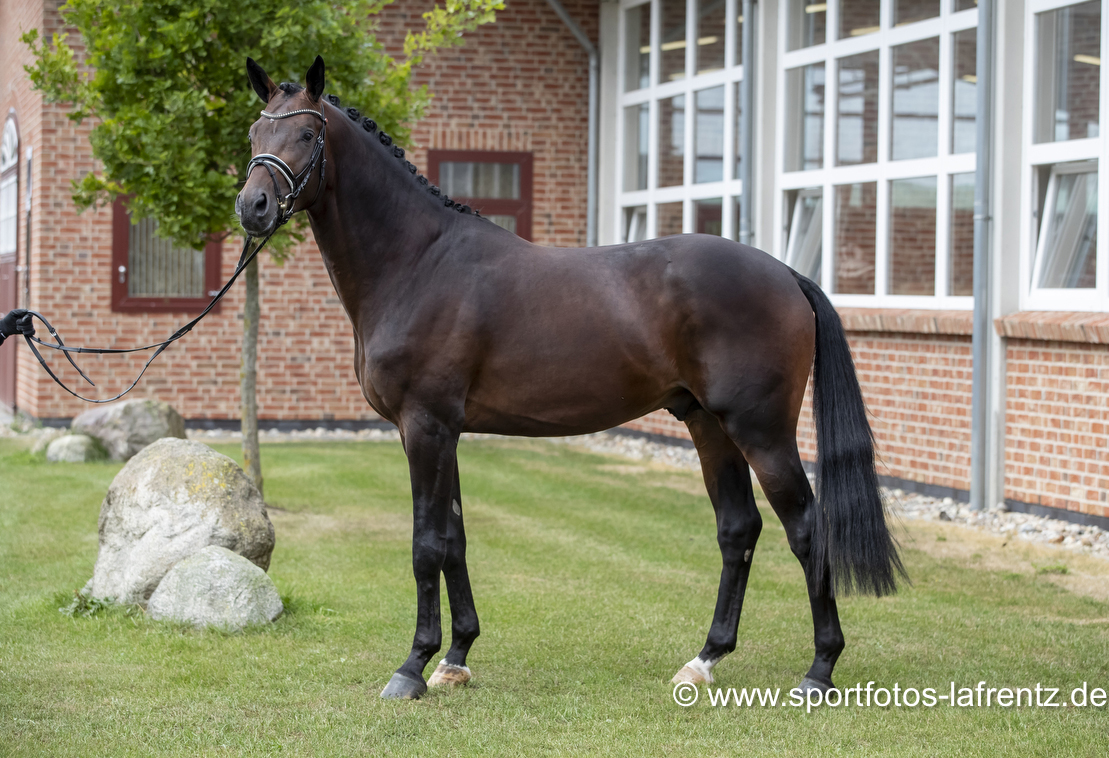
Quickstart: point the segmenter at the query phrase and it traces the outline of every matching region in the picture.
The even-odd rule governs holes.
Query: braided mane
[[[376,133],[382,145],[391,149],[392,155],[403,163],[404,168],[415,177],[416,182],[422,186],[448,209],[452,209],[460,213],[469,214],[482,218],[479,212],[466,205],[454,201],[441,191],[439,187],[429,184],[428,179],[418,172],[417,167],[405,158],[405,150],[399,146],[393,145],[392,137],[383,131],[378,129],[376,122],[372,119],[362,116],[358,109],[352,107],[342,108],[339,97],[329,93],[324,98],[332,105],[346,113],[351,120],[361,123],[362,128],[371,135]],[[284,90],[287,84],[282,84],[280,89]]]

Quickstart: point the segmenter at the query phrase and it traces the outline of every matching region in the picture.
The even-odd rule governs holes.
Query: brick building
[[[583,0],[562,4],[600,51],[598,220],[600,244],[694,231],[737,237],[743,159],[754,173],[749,195],[755,244],[822,283],[844,317],[877,436],[883,476],[910,488],[965,496],[969,479],[977,10],[975,0],[759,0],[753,17],[753,154],[740,156],[741,0]],[[1109,525],[1109,235],[1097,235],[1099,209],[1109,198],[1098,164],[1109,146],[1099,127],[1109,94],[1099,81],[1108,42],[1109,0],[1009,0],[995,3],[993,269],[988,283],[995,331],[989,344],[990,501]],[[437,96],[427,118],[414,129],[413,161],[453,194],[480,193],[499,222],[545,245],[586,244],[589,56],[546,0],[509,0],[497,23],[472,34],[466,46],[435,57],[419,76]],[[6,119],[0,168],[0,309],[28,303],[55,317],[62,331],[100,345],[127,345],[164,336],[182,321],[184,302],[135,288],[157,278],[129,262],[136,248],[160,265],[171,259],[117,208],[75,215],[68,181],[93,168],[85,131],[66,120],[64,107],[43,104],[21,71],[28,58],[17,37],[25,28],[58,29],[56,1],[0,0],[0,116]],[[354,382],[350,330],[312,245],[305,244],[285,267],[263,265],[259,395],[262,423],[369,423],[375,420]],[[219,312],[152,367],[139,392],[169,399],[194,423],[232,422],[237,418],[241,291],[233,290]],[[66,419],[82,409],[42,374],[22,345],[0,349],[0,401],[43,420]],[[230,273],[236,251],[198,253],[176,276],[200,293]],[[382,16],[382,39],[392,46],[431,0],[400,0]],[[628,426],[639,431],[683,437],[684,426],[660,411]],[[88,366],[111,387],[134,373],[138,363],[115,359]],[[814,458],[813,431],[805,421],[799,433],[803,455]]]

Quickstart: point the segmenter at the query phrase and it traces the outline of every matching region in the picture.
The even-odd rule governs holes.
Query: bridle
[[[228,281],[199,315],[180,328],[164,341],[136,348],[91,348],[67,346],[52,325],[38,312],[28,310],[27,315],[41,321],[54,339],[54,343],[46,342],[35,336],[33,327],[21,332],[33,354],[50,377],[64,390],[78,399],[97,404],[113,402],[129,393],[138,383],[151,363],[171,344],[185,335],[209,313],[228,291],[239,276],[281,226],[288,222],[293,215],[296,202],[318,165],[320,170],[314,204],[324,186],[326,162],[324,151],[327,119],[322,112],[311,109],[300,109],[278,114],[261,111],[261,115],[274,121],[302,114],[314,115],[323,122],[308,163],[299,173],[295,173],[281,158],[271,154],[260,154],[252,158],[248,164],[246,179],[257,165],[266,168],[273,182],[275,195],[278,199],[278,215],[273,227],[262,241],[252,248],[254,237],[248,234],[234,272]],[[66,386],[56,375],[42,357],[36,345],[62,352],[66,359],[91,386],[96,386],[72,358],[72,353],[109,354],[121,354],[155,350],[132,383],[116,396],[101,400],[84,397]],[[277,172],[287,181],[291,191],[285,196],[281,196],[277,178]]]
[[[327,119],[322,112],[311,109],[300,109],[277,114],[273,114],[263,110],[260,115],[273,121],[304,114],[312,115],[320,119],[322,124],[309,161],[299,173],[294,174],[293,170],[278,156],[270,154],[255,155],[247,165],[247,180],[255,167],[262,166],[267,170],[273,183],[275,196],[278,200],[278,217],[274,231],[289,220],[294,213],[293,208],[297,199],[307,184],[318,163],[320,167],[320,172],[313,204],[318,197],[324,184],[326,167],[326,157],[324,153]],[[282,197],[277,179],[277,173],[281,174],[289,186],[290,193]]]

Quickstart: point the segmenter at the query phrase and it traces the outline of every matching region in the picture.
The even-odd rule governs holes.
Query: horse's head
[[[236,199],[236,211],[243,229],[252,236],[267,236],[294,213],[310,206],[322,188],[325,174],[324,139],[326,123],[322,98],[325,68],[323,59],[318,56],[306,75],[306,87],[288,84],[276,85],[254,60],[247,58],[247,73],[251,86],[266,105],[261,117],[253,124],[249,132],[252,156],[244,186]]]

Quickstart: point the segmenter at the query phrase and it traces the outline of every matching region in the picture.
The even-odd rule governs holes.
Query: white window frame
[[[821,285],[836,306],[972,310],[973,297],[948,295],[951,254],[951,176],[975,171],[975,153],[951,154],[954,56],[953,34],[977,27],[977,8],[954,12],[954,0],[942,0],[940,16],[895,27],[891,26],[895,0],[881,0],[879,32],[837,40],[839,0],[827,0],[825,43],[782,53],[777,69],[777,123],[785,125],[788,116],[787,71],[819,62],[825,65],[824,165],[822,169],[785,171],[786,129],[779,129],[775,143],[775,228],[784,230],[773,253],[785,261],[788,234],[785,196],[794,190],[821,189],[823,193],[823,215]],[[908,43],[939,37],[938,155],[930,158],[891,160],[892,78],[892,48]],[[935,176],[937,181],[935,295],[889,295],[890,185],[892,180]],[[838,93],[837,62],[844,58],[877,50],[879,54],[878,158],[873,164],[835,166]],[[876,182],[875,294],[834,294],[835,188],[840,185]],[[781,0],[779,15],[779,50],[788,50],[788,0]]]
[[[6,206],[10,207],[10,215],[0,219],[8,225],[11,233],[11,249],[0,249],[0,255],[15,255],[18,251],[19,238],[18,227],[19,212],[18,207],[19,179],[19,143],[18,128],[14,117],[9,115],[0,134],[0,215]],[[4,238],[0,234],[0,246],[5,244]],[[0,223],[1,230],[6,224]]]
[[[1099,94],[1099,137],[1040,143],[1034,143],[1036,47],[1036,14],[1080,4],[1086,0],[1028,0],[1025,11],[1024,76],[1026,96],[1023,117],[1022,199],[1020,216],[1025,220],[1021,232],[1020,279],[1020,309],[1052,311],[1109,311],[1109,236],[1104,225],[1109,179],[1105,174],[1109,163],[1109,140],[1105,131],[1109,122],[1109,82],[1102,76]],[[1098,229],[1095,288],[1091,289],[1040,288],[1036,286],[1035,268],[1042,252],[1038,202],[1038,173],[1046,167],[1059,167],[1048,181],[1055,185],[1054,176],[1079,168],[1062,164],[1077,164],[1096,161],[1098,168]],[[1109,0],[1101,0],[1101,60],[1109,60]],[[1054,192],[1054,186],[1049,186],[1045,198],[1045,210]]]
[[[657,238],[658,204],[682,202],[682,233],[695,232],[697,201],[722,199],[722,237],[735,239],[738,232],[735,201],[742,197],[742,181],[735,175],[736,86],[743,78],[743,65],[730,65],[736,58],[740,0],[725,0],[725,65],[722,70],[696,75],[697,0],[686,0],[686,76],[679,80],[659,84],[661,19],[661,0],[621,0],[618,30],[619,37],[618,78],[621,93],[618,99],[618,128],[616,132],[615,175],[618,180],[615,226],[621,243],[626,241],[625,210],[632,207],[647,206],[646,239]],[[715,182],[695,183],[696,92],[724,85],[723,179]],[[659,101],[685,94],[684,163],[682,185],[658,187],[659,153]],[[626,74],[627,10],[649,4],[651,16],[649,86],[625,93]],[[625,122],[628,107],[648,103],[649,109],[647,189],[625,191]]]

